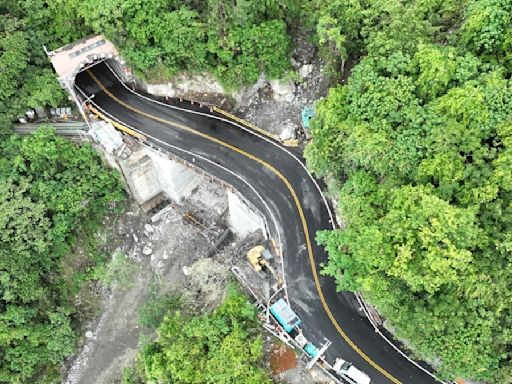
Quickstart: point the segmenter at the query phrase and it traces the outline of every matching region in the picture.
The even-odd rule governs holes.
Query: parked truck
[[[302,322],[295,313],[285,301],[285,300],[281,298],[270,307],[270,311],[286,332],[290,333]]]
[[[301,321],[286,302],[285,300],[281,298],[270,307],[270,311],[286,332],[292,336],[296,343],[301,348],[312,358],[316,361],[320,357],[319,354],[323,351],[319,351],[315,345],[307,340],[302,333],[302,331],[298,326],[300,325]]]
[[[351,380],[353,384],[371,384],[371,380],[369,376],[363,372],[358,369],[350,363],[340,358],[337,358],[333,367],[333,370],[338,374],[345,378],[347,378]]]

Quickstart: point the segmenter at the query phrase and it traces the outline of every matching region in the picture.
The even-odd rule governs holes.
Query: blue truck
[[[297,315],[293,312],[289,305],[281,298],[275,303],[270,307],[270,311],[286,332],[291,333],[301,322]]]
[[[315,117],[315,111],[313,107],[306,107],[302,110],[301,114],[302,120],[302,125],[304,133],[306,140],[310,140],[311,139],[310,128],[310,120]]]
[[[302,120],[302,124],[304,129],[309,129],[310,127],[310,121],[315,115],[315,111],[313,107],[306,107],[302,110],[301,114]]]

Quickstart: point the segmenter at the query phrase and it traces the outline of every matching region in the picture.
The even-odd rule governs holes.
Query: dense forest
[[[58,7],[54,8],[38,1],[8,1],[0,0],[0,132],[8,131],[14,118],[18,115],[24,113],[28,107],[47,106],[57,107],[64,98],[64,94],[60,88],[43,49],[43,45],[57,47],[70,39],[78,37],[77,30],[74,35],[66,35],[56,31],[63,16],[57,15]]]
[[[70,266],[79,264],[70,252],[77,240],[77,236],[92,237],[107,209],[124,198],[124,193],[117,175],[104,167],[96,152],[88,144],[78,147],[67,140],[57,137],[52,129],[42,129],[35,134],[23,138],[12,136],[0,143],[0,383],[55,382],[60,375],[60,366],[63,359],[73,353],[75,345],[77,320],[86,313],[77,313],[75,298],[81,282],[93,277],[91,268],[97,264],[95,258],[85,255],[83,265],[73,270]],[[94,253],[94,247],[84,249]],[[79,223],[83,224],[79,233]]]
[[[114,42],[139,77],[160,82],[181,71],[209,71],[229,89],[254,82],[263,71],[271,79],[288,74],[294,34],[299,30],[308,32],[334,82],[328,96],[317,103],[312,130],[313,141],[306,149],[307,165],[319,176],[327,176],[346,228],[318,234],[318,240],[328,248],[330,259],[323,272],[335,277],[340,290],[361,290],[403,338],[407,339],[420,357],[439,362],[440,373],[446,378],[467,377],[502,384],[512,383],[512,295],[509,288],[512,277],[512,170],[512,3],[508,0],[226,0],[85,1],[71,0],[0,0],[0,132],[8,132],[14,118],[31,106],[57,106],[65,100],[41,46],[53,49],[91,33],[101,33]],[[30,138],[2,136],[0,147],[0,229],[0,382],[52,382],[61,360],[72,352],[75,341],[70,286],[64,281],[61,262],[69,251],[80,225],[99,216],[122,196],[118,182],[88,147],[75,147],[46,130]],[[160,326],[161,337],[143,352],[141,360],[149,377],[161,375],[158,364],[150,364],[150,359],[164,358],[161,351],[184,341],[172,331],[186,324],[179,315],[170,315]],[[216,323],[231,322],[229,316],[211,314]],[[218,337],[231,343],[234,330]],[[245,332],[232,341],[238,343],[248,336]],[[202,356],[205,365],[210,364],[208,356]]]
[[[329,250],[330,260],[324,272],[335,277],[340,290],[361,290],[397,330],[399,335],[410,341],[420,356],[439,361],[441,374],[446,378],[467,377],[501,384],[512,383],[512,294],[510,290],[512,279],[512,115],[512,4],[509,0],[453,1],[341,1],[331,1],[320,13],[318,26],[325,53],[332,56],[332,64],[340,69],[344,61],[356,62],[345,85],[334,87],[326,98],[318,103],[312,143],[307,149],[308,165],[319,175],[329,175],[334,181],[331,188],[339,199],[339,209],[347,228],[319,234],[318,239]]]

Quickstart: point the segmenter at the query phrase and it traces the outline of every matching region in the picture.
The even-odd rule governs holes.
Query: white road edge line
[[[358,294],[356,294],[357,301],[358,301],[370,324],[374,327],[375,332],[379,334],[379,336],[383,339],[393,348],[406,359],[413,364],[418,368],[429,375],[436,380],[441,383],[447,384],[452,382],[447,382],[440,379],[434,374],[429,371],[410,358],[400,349],[387,338],[381,331],[374,322],[370,315],[365,302],[360,298]]]
[[[285,152],[297,161],[306,172],[322,197],[323,202],[328,211],[332,229],[336,229],[335,221],[331,209],[323,192],[315,179],[309,171],[303,162],[300,161],[292,152],[266,137],[242,125],[227,119],[210,114],[190,110],[171,105],[161,102],[140,94],[129,87],[125,83],[117,74],[109,64],[105,60],[105,63],[109,69],[124,87],[130,92],[144,99],[169,108],[174,109],[193,114],[201,115],[207,117],[216,119],[231,124],[264,140]],[[446,383],[429,371],[408,356],[388,338],[379,331],[378,334],[383,339],[391,346],[411,363],[441,383]],[[376,329],[378,328],[371,318],[367,316],[368,322]]]

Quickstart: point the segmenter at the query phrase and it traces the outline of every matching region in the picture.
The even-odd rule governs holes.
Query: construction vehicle
[[[278,284],[282,284],[282,280],[275,270],[270,264],[271,260],[273,260],[273,256],[271,252],[262,245],[258,245],[249,250],[247,254],[247,258],[252,267],[255,271],[259,273],[263,270],[268,271],[273,275],[276,280]]]
[[[369,376],[363,372],[358,369],[350,363],[340,358],[337,358],[333,366],[333,370],[338,374],[344,378],[349,378],[351,383],[358,384],[371,384],[371,380]]]

